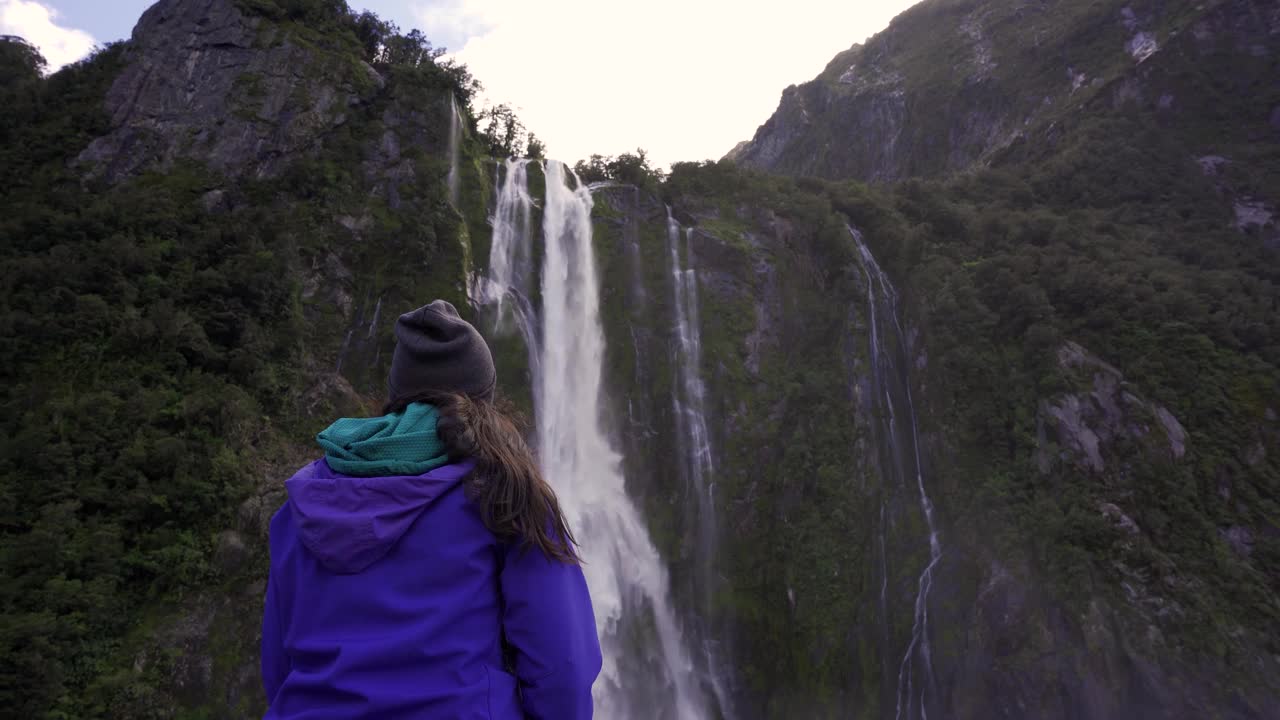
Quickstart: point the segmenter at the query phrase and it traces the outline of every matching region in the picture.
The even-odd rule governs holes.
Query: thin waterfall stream
[[[597,716],[611,720],[698,719],[711,717],[669,598],[669,580],[666,567],[650,538],[642,516],[626,492],[620,456],[603,429],[600,417],[605,342],[599,315],[599,289],[592,238],[590,190],[562,163],[548,160],[544,166],[546,193],[542,206],[542,266],[539,273],[540,307],[536,313],[529,299],[535,273],[533,267],[535,233],[530,221],[534,201],[528,193],[528,160],[507,160],[495,210],[489,274],[478,289],[478,302],[497,309],[499,320],[514,318],[529,350],[540,461],[548,480],[554,486],[581,546],[604,656],[604,666],[595,690]]]
[[[458,206],[460,197],[459,156],[462,137],[462,116],[458,108],[456,96],[450,94],[450,110],[451,116],[448,143],[448,150],[450,166],[447,182],[450,201],[454,207]]]
[[[671,259],[676,345],[673,359],[677,378],[676,392],[671,393],[676,426],[676,435],[684,478],[693,498],[689,511],[697,515],[692,519],[697,528],[697,548],[699,572],[703,579],[699,602],[709,604],[711,567],[714,557],[715,527],[713,489],[709,484],[714,468],[705,408],[705,387],[701,377],[701,341],[696,270],[686,266],[691,229],[684,232],[667,209],[668,244]]]
[[[695,528],[696,591],[700,614],[704,618],[700,639],[707,678],[722,714],[727,717],[732,715],[725,681],[722,677],[711,626],[712,596],[716,578],[715,564],[717,533],[713,453],[707,419],[705,383],[702,378],[702,351],[697,272],[693,265],[691,242],[694,228],[682,229],[667,206],[667,231],[673,293],[674,328],[677,336],[673,361],[677,382],[672,398],[682,475],[693,500],[688,506],[690,525]]]
[[[886,492],[895,489],[908,490],[907,481],[913,475],[920,509],[928,531],[929,560],[918,576],[911,635],[898,667],[895,706],[895,720],[918,718],[928,720],[929,694],[934,690],[928,604],[933,582],[933,573],[942,556],[942,549],[931,500],[925,488],[917,416],[911,393],[909,350],[899,316],[897,292],[856,229],[849,227],[849,231],[858,249],[867,283],[873,401],[882,407],[877,430],[881,469],[885,479]],[[880,538],[882,558],[882,612],[887,613],[887,592],[889,572],[886,552],[887,534],[884,499],[882,494]]]

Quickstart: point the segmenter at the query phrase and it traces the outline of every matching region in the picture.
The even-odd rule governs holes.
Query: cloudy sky
[[[615,154],[643,147],[660,166],[676,161],[719,158],[741,140],[748,139],[775,108],[782,88],[814,78],[835,54],[877,32],[915,0],[791,0],[765,3],[758,0],[536,0],[354,0],[352,6],[369,9],[405,28],[420,27],[434,43],[456,53],[485,85],[485,101],[512,104],[525,122],[547,145],[551,155],[573,162],[592,153]],[[19,34],[40,47],[53,69],[84,56],[96,44],[124,38],[152,0],[0,0],[0,34]]]

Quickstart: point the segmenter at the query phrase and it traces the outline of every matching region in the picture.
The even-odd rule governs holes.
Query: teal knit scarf
[[[316,436],[317,441],[324,450],[326,460],[331,469],[345,475],[360,477],[403,476],[419,475],[448,463],[447,451],[436,430],[440,412],[433,406],[423,403],[413,403],[402,412],[374,418],[341,418]]]

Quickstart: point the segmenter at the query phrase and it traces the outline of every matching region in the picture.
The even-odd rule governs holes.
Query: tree
[[[435,62],[436,66],[453,85],[455,94],[459,102],[470,110],[475,97],[483,88],[479,80],[473,77],[466,65],[457,61],[453,58],[438,58]]]
[[[435,64],[436,60],[444,54],[445,48],[434,48],[430,42],[420,30],[415,29],[406,34],[393,34],[385,39],[379,58],[381,62],[390,65],[416,68],[426,64]]]
[[[607,181],[610,177],[607,163],[613,159],[597,154],[592,154],[588,160],[579,160],[574,167],[575,172],[583,182],[590,183]]]
[[[488,121],[482,133],[491,155],[498,157],[519,157],[525,155],[526,139],[526,128],[511,107],[505,103],[483,110],[480,115],[480,121]]]
[[[651,167],[647,158],[647,151],[638,147],[635,153],[623,153],[617,156],[604,156],[597,154],[591,155],[589,160],[576,162],[574,169],[579,178],[588,183],[611,180],[643,187],[663,182],[664,174],[662,170]]]
[[[544,144],[531,131],[528,136],[526,155],[532,159],[546,159],[546,149]]]
[[[0,35],[0,66],[7,68],[4,79],[6,86],[23,79],[30,75],[41,76],[47,69],[47,62],[36,47],[20,36],[8,35]]]
[[[24,126],[38,109],[44,72],[47,68],[47,62],[37,49],[21,37],[11,36],[0,36],[0,86],[0,133],[0,141],[4,141]]]
[[[398,33],[398,28],[391,22],[382,20],[379,16],[372,12],[366,10],[353,19],[353,30],[359,43],[364,60],[371,63],[377,62],[386,40]]]

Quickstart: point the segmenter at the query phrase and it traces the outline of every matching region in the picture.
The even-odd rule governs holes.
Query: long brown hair
[[[524,439],[522,417],[504,401],[480,400],[460,393],[430,391],[407,397],[389,399],[384,408],[385,413],[400,412],[416,401],[434,405],[441,414],[436,428],[452,459],[473,458],[477,465],[467,481],[468,496],[479,509],[485,526],[502,541],[516,541],[539,550],[549,559],[577,565],[576,541],[568,527],[553,489],[544,479],[532,452]]]

